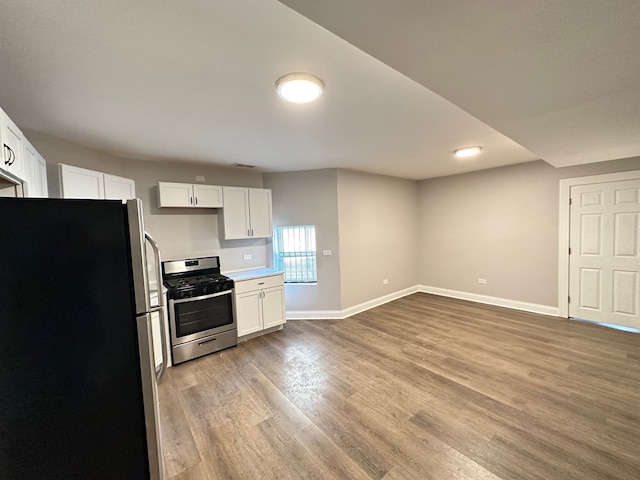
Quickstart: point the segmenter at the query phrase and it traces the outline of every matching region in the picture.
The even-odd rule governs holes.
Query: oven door
[[[237,328],[233,290],[226,291],[202,296],[176,300],[169,300],[169,310],[172,345],[175,346],[211,335],[235,329]]]

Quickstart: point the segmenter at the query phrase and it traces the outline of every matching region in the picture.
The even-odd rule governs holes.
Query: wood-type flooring
[[[340,321],[289,321],[283,330],[241,343],[236,347],[171,368],[160,385],[161,419],[166,477],[171,480],[236,479],[478,479],[487,480],[640,479],[640,334],[620,331],[591,324],[417,293]]]

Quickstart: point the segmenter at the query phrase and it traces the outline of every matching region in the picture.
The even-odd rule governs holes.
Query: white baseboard
[[[414,286],[395,292],[391,293],[381,297],[341,310],[296,311],[287,311],[286,316],[287,320],[316,320],[339,319],[343,319],[405,296],[418,292],[418,286]]]
[[[418,286],[414,286],[391,293],[377,298],[342,310],[343,319],[351,316],[400,298],[418,292]]]
[[[342,310],[317,310],[319,311],[312,310],[308,311],[286,311],[286,320],[325,320],[342,319]]]
[[[556,307],[512,300],[502,298],[452,290],[436,287],[422,285],[418,285],[417,291],[421,292],[471,301],[486,304],[504,307],[524,311],[546,315],[555,316],[559,316],[559,309]]]
[[[454,298],[530,312],[544,315],[559,316],[559,309],[555,307],[471,293],[422,285],[417,285],[341,310],[294,311],[286,311],[286,320],[332,320],[343,319],[389,302],[417,292],[425,293]]]

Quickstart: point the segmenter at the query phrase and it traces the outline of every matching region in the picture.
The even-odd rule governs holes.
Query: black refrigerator
[[[0,436],[0,479],[159,479],[163,478],[158,408],[157,381],[163,372],[164,362],[158,370],[154,360],[151,313],[162,308],[150,302],[149,264],[160,265],[159,253],[154,243],[155,259],[147,259],[147,247],[153,240],[145,233],[140,200],[132,200],[124,204],[118,201],[18,198],[0,198]]]

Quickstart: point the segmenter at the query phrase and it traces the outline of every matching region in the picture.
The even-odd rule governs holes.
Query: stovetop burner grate
[[[205,295],[231,291],[234,287],[234,283],[232,279],[221,274],[220,270],[219,257],[204,257],[200,258],[163,262],[163,270],[164,284],[168,291],[168,298],[171,299],[198,297]]]
[[[198,276],[190,277],[185,277],[174,279],[169,279],[164,283],[170,288],[187,288],[202,285],[212,284],[220,282],[229,281],[228,277],[220,275],[202,275]]]

